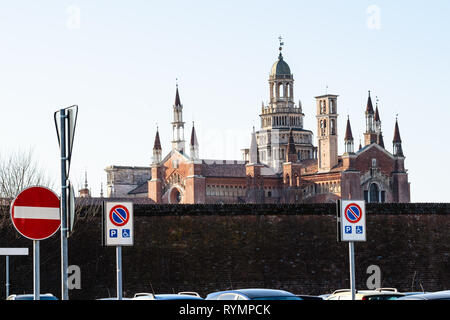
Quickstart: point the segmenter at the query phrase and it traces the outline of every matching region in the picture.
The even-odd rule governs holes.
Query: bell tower
[[[314,148],[312,144],[312,131],[303,129],[303,121],[304,115],[300,101],[296,104],[294,98],[294,77],[289,66],[285,60],[282,52],[284,44],[280,36],[279,41],[280,41],[278,58],[272,66],[270,72],[268,81],[269,85],[269,100],[266,104],[263,101],[260,115],[261,125],[261,129],[256,132],[256,138],[260,163],[271,167],[278,173],[283,172],[283,163],[287,161],[287,156],[289,152],[296,153],[299,161],[313,158]],[[288,151],[289,136],[292,128],[293,141],[292,150]]]
[[[327,94],[325,95],[315,97],[317,108],[317,126],[318,148],[317,154],[318,162],[318,172],[327,172],[337,165],[338,161],[337,125],[337,95]]]

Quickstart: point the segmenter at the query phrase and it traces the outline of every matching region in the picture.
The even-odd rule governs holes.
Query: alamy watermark
[[[367,17],[366,24],[369,29],[374,30],[380,30],[381,28],[381,9],[379,6],[375,5],[370,5],[366,10]]]
[[[79,6],[75,5],[71,5],[67,7],[66,11],[67,15],[66,26],[69,30],[76,30],[80,29],[81,25],[81,10]]]
[[[373,290],[381,287],[381,270],[379,266],[375,265],[370,265],[367,269],[366,273],[371,275],[367,279],[366,283],[367,287],[369,290]]]
[[[75,265],[70,265],[67,270],[68,276],[67,280],[68,284],[68,286],[67,286],[69,290],[77,289],[77,290],[81,289],[81,270],[79,266]]]

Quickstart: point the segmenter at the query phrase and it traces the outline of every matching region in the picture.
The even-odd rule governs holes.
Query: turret
[[[404,157],[402,149],[402,143],[399,130],[398,121],[396,118],[395,128],[394,129],[393,148],[393,152],[394,156],[403,157]]]
[[[195,129],[194,124],[193,122],[192,128],[190,142],[190,156],[191,160],[198,160],[199,158],[199,147],[197,139]]]
[[[348,116],[346,130],[344,140],[345,153],[350,154],[354,153],[354,141],[351,128],[349,117]]]
[[[153,152],[153,159],[152,163],[154,164],[158,164],[162,159],[162,151],[159,134],[159,130],[157,128],[157,130],[154,143]]]
[[[173,107],[173,120],[172,125],[173,129],[172,150],[175,150],[183,154],[185,153],[184,127],[183,117],[182,115],[183,107],[180,98],[178,88],[178,83],[176,87],[176,92],[175,103]]]

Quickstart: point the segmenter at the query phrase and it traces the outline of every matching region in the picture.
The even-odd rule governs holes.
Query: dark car
[[[396,300],[450,300],[450,290],[446,290],[444,291],[433,292],[429,293],[415,294],[405,296],[398,299]]]
[[[304,300],[294,294],[287,291],[282,290],[268,289],[239,289],[237,290],[233,290],[221,291],[208,294],[205,300]]]

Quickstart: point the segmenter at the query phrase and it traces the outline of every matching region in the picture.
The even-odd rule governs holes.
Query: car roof
[[[196,296],[188,294],[158,294],[154,295],[156,300],[204,300],[204,299],[198,296]]]
[[[255,298],[261,298],[269,296],[273,297],[280,296],[278,297],[285,296],[292,296],[296,297],[297,296],[292,293],[287,291],[275,289],[238,289],[234,290],[228,290],[216,292],[209,294],[208,297],[210,298],[217,295],[227,293],[237,293],[242,294],[252,299]]]
[[[15,299],[13,300],[33,300],[34,298],[34,294],[22,294],[18,295],[14,294],[12,295],[11,295],[6,299],[13,298]],[[53,294],[47,293],[45,294],[40,294],[39,297],[42,300],[59,300]]]
[[[445,291],[431,292],[432,293],[417,294],[409,295],[398,299],[401,300],[444,300],[442,299],[450,300],[450,290],[443,290]]]
[[[355,290],[355,294],[369,295],[370,294],[388,294],[390,293],[395,294],[400,293],[394,288],[376,288],[378,289],[370,290]],[[351,289],[338,289],[340,290],[336,290],[330,295],[340,295],[351,294]]]

